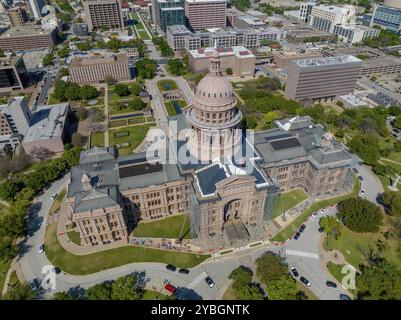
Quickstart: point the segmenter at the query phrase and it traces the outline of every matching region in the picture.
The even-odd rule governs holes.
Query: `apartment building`
[[[204,30],[210,28],[225,28],[226,26],[227,0],[185,0],[184,4],[186,20],[188,26],[194,31]]]
[[[168,26],[173,25],[184,25],[185,23],[184,0],[152,0],[152,20],[154,24],[155,24],[159,31],[165,33]]]
[[[110,57],[96,56],[74,58],[71,62],[69,68],[69,72],[72,82],[79,84],[91,83],[96,84],[104,81],[106,77],[111,77],[117,81],[127,81],[131,79],[129,63],[128,58],[126,54],[118,54]]]
[[[123,16],[121,8],[121,4],[120,0],[87,0],[83,2],[83,4],[85,13],[89,31],[96,30],[100,28],[105,27],[113,29],[122,29],[124,26]]]
[[[341,56],[313,58],[292,61],[288,66],[287,81],[285,91],[285,97],[289,99],[299,100],[303,103],[310,103],[314,101],[329,100],[335,100],[339,96],[353,93],[358,78],[361,72],[362,60],[350,55],[345,55]]]
[[[31,27],[25,26],[23,27],[12,27],[4,31],[0,36],[0,48],[6,51],[23,51],[28,50],[45,48],[49,48],[56,43],[56,28],[44,29],[40,27]]]
[[[343,7],[334,6],[328,5],[313,6],[309,24],[314,27],[320,30],[327,31],[325,32],[333,33],[335,25],[340,24],[344,24],[349,23],[351,19],[355,16],[355,7],[347,5]]]

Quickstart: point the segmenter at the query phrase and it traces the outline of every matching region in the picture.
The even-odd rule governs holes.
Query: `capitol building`
[[[100,245],[116,241],[127,242],[130,233],[140,221],[156,220],[179,214],[189,213],[192,236],[209,247],[217,243],[223,243],[229,246],[242,244],[255,240],[266,239],[268,236],[264,228],[266,222],[271,220],[277,197],[280,192],[301,188],[312,198],[319,199],[350,192],[353,185],[353,165],[359,160],[347,151],[322,125],[316,124],[308,117],[297,117],[275,121],[275,128],[257,132],[253,135],[245,135],[241,129],[242,112],[237,108],[237,101],[231,83],[222,73],[220,57],[217,52],[211,57],[209,74],[202,79],[194,91],[194,103],[181,114],[169,117],[169,121],[176,121],[178,131],[189,129],[187,134],[169,142],[176,147],[176,163],[157,161],[148,161],[144,152],[119,157],[116,147],[97,147],[81,152],[80,164],[72,169],[67,194],[70,221],[77,225],[81,238],[81,245],[87,246]],[[189,155],[193,161],[180,161],[179,153]]]

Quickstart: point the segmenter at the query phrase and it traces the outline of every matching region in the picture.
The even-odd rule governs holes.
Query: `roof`
[[[326,57],[310,58],[306,59],[294,60],[293,62],[302,68],[315,67],[333,65],[339,65],[349,63],[362,63],[362,60],[359,59],[351,55],[341,55],[343,56]]]
[[[31,125],[28,130],[24,138],[24,142],[31,142],[55,138],[59,138],[62,136],[64,127],[68,113],[69,107],[69,103],[63,103],[61,104],[39,106],[33,116]]]
[[[227,178],[228,176],[225,171],[223,166],[220,162],[216,164],[213,164],[207,167],[200,170],[196,173],[196,179],[199,187],[203,195],[210,195],[216,193],[216,184],[221,181]]]
[[[2,33],[0,34],[0,38],[9,38],[28,37],[35,36],[48,35],[52,35],[50,34],[54,31],[54,27],[53,29],[46,29],[39,27],[26,27],[20,26],[18,27],[12,27],[8,29],[7,29]]]

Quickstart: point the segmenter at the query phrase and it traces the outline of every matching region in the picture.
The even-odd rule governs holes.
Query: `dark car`
[[[176,288],[172,285],[170,284],[166,284],[164,287],[165,289],[173,294],[176,292]]]
[[[324,229],[323,227],[319,227],[318,232],[321,233],[325,230]]]
[[[299,275],[299,274],[295,267],[293,265],[292,267],[291,265],[290,270],[294,277],[298,277]]]
[[[311,286],[310,282],[304,277],[302,276],[301,275],[300,280],[305,286],[309,287]]]
[[[184,274],[189,274],[190,271],[187,269],[185,269],[181,268],[180,270],[179,268],[179,273]]]
[[[362,181],[365,179],[361,176],[358,176],[358,178],[361,182]]]
[[[337,284],[335,282],[331,281],[326,281],[326,284],[328,287],[337,288]]]
[[[339,296],[340,300],[352,300],[348,295],[344,294],[340,294]]]
[[[302,224],[299,229],[299,233],[300,231],[301,233],[306,229],[306,225],[304,224]]]
[[[175,272],[177,268],[175,265],[169,264],[167,266],[166,264],[166,269],[171,271]]]
[[[293,240],[294,238],[294,240],[298,240],[298,239],[300,236],[301,235],[300,232],[297,232],[294,236]]]
[[[214,283],[210,276],[209,276],[205,278],[205,280],[209,287],[212,288],[214,285]]]
[[[53,270],[56,274],[60,274],[61,273],[61,269],[58,267],[54,267]]]

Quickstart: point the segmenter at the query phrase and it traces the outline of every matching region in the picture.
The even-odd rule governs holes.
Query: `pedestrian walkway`
[[[198,275],[195,279],[188,284],[187,288],[189,289],[193,289],[195,287],[203,280],[208,276],[206,272],[202,272],[202,273]]]
[[[316,253],[307,252],[303,251],[293,250],[288,250],[287,248],[286,253],[287,255],[291,255],[303,257],[317,259],[319,259],[319,255]]]

